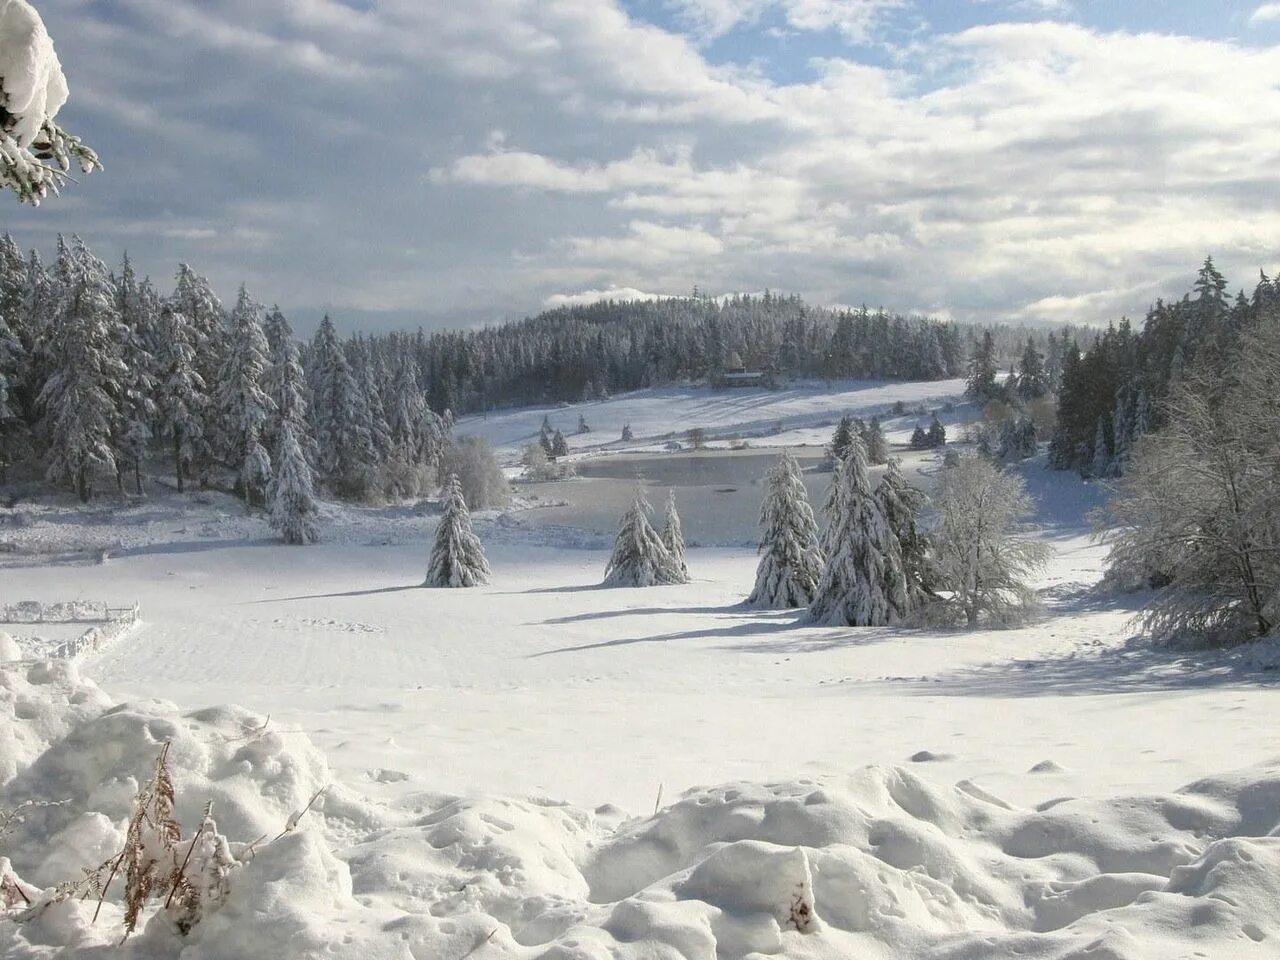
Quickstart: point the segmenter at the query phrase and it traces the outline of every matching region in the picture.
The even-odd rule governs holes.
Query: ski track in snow
[[[50,792],[73,802],[29,819],[7,848],[26,880],[52,884],[114,849],[131,790],[117,785],[145,773],[159,738],[174,738],[182,822],[193,824],[206,797],[217,797],[221,828],[241,840],[275,829],[323,783],[334,782],[305,829],[267,847],[240,877],[234,898],[190,941],[184,958],[265,956],[618,958],[893,957],[1157,960],[1277,956],[1280,912],[1280,798],[1273,681],[1236,654],[1178,654],[1131,641],[1130,619],[1143,598],[1096,595],[1104,548],[1090,540],[1083,516],[1103,491],[1032,462],[1022,467],[1054,557],[1041,582],[1047,615],[1021,630],[971,631],[812,628],[795,612],[742,610],[757,556],[736,542],[753,522],[761,488],[745,476],[740,496],[715,494],[719,480],[676,489],[690,503],[715,503],[727,546],[690,547],[691,585],[636,589],[600,589],[611,531],[562,522],[602,490],[601,516],[631,484],[593,479],[559,485],[569,506],[476,516],[494,574],[492,585],[463,591],[419,588],[437,515],[431,506],[329,507],[324,544],[285,548],[232,500],[213,493],[125,505],[20,504],[0,558],[1,599],[140,601],[145,629],[77,666],[0,667],[0,715],[16,732],[0,742],[0,778],[0,808]],[[580,451],[631,422],[639,449],[688,424],[727,434],[780,425],[789,440],[844,412],[955,398],[957,384],[903,384],[752,395],[662,389],[549,413],[564,428],[583,410],[594,433],[569,440]],[[461,423],[515,452],[539,427],[545,410],[524,410]],[[110,935],[68,906],[40,936],[82,936],[87,949]],[[0,923],[0,955],[43,958],[55,954],[21,928]],[[295,907],[290,927],[252,907],[284,884]],[[131,942],[139,957],[175,955],[180,946],[151,931]],[[931,455],[908,458],[908,477],[927,484],[935,466]],[[1243,764],[1254,768],[1173,794],[1177,787]],[[131,704],[95,720],[111,699]]]

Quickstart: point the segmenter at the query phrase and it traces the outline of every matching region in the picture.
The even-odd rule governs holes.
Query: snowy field
[[[181,942],[158,921],[127,943],[135,957],[335,957],[692,960],[758,957],[1140,960],[1280,957],[1280,790],[1277,690],[1243,653],[1177,654],[1132,643],[1129,621],[1141,598],[1097,595],[1103,553],[1081,519],[1103,491],[1032,461],[1023,467],[1053,559],[1040,582],[1046,616],[1026,629],[972,632],[808,627],[797,613],[742,610],[757,559],[749,545],[769,455],[759,450],[655,455],[663,435],[701,425],[720,438],[779,429],[767,442],[816,442],[843,411],[869,416],[900,400],[932,409],[957,398],[958,383],[752,393],[653,391],[582,406],[594,432],[569,441],[586,454],[579,480],[519,487],[520,509],[475,519],[493,570],[493,585],[471,590],[421,590],[434,507],[330,508],[324,544],[301,549],[277,545],[262,522],[222,495],[159,495],[132,506],[20,503],[0,532],[0,600],[89,598],[142,606],[143,630],[76,664],[0,664],[0,810],[30,799],[70,802],[30,812],[0,847],[26,882],[51,886],[117,850],[129,802],[165,739],[173,741],[179,820],[190,831],[210,797],[221,830],[238,842],[275,836],[321,787],[331,785],[294,832],[266,844],[236,875],[225,906]],[[656,499],[674,488],[684,514],[693,584],[645,589],[599,589],[615,519],[635,486],[634,465]],[[0,957],[45,957],[119,941],[119,905],[90,925],[92,902],[67,901],[36,925],[0,924]],[[514,453],[536,433],[546,410],[525,410],[462,423]],[[934,455],[911,454],[903,465],[910,480],[928,486]],[[818,503],[826,481],[812,449],[805,480]],[[577,407],[550,411],[556,427],[576,425]],[[626,451],[611,443],[629,421],[636,439]]]

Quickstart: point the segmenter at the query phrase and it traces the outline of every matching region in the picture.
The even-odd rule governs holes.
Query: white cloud
[[[554,309],[564,307],[585,306],[606,300],[621,301],[649,301],[664,298],[671,295],[641,291],[633,287],[611,287],[601,290],[586,290],[575,293],[558,293],[550,295],[543,300],[543,308]]]
[[[1280,21],[1280,3],[1276,2],[1268,2],[1260,5],[1253,11],[1249,18],[1251,24],[1267,23]]]
[[[871,39],[878,24],[886,12],[907,6],[907,0],[671,0],[671,5],[680,11],[696,31],[711,37],[720,36],[737,27],[754,24],[768,11],[777,10],[791,29],[806,31],[838,30],[850,42],[864,43]]]

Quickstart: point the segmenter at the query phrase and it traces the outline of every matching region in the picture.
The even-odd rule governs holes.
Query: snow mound
[[[0,783],[7,781],[34,762],[51,744],[65,736],[73,725],[106,709],[111,701],[92,681],[82,680],[74,664],[67,660],[20,663],[20,656],[7,656],[8,645],[0,641]]]
[[[2,957],[221,960],[249,957],[428,958],[491,955],[543,960],[746,960],[761,957],[911,957],[926,960],[1161,960],[1174,956],[1270,956],[1280,937],[1280,762],[1201,780],[1173,794],[1105,799],[1066,798],[1035,810],[1018,809],[971,781],[939,786],[902,767],[879,765],[837,778],[697,787],[651,817],[629,820],[608,805],[591,812],[543,798],[417,794],[383,806],[331,785],[327,761],[303,735],[272,732],[261,716],[231,706],[185,712],[162,700],[111,705],[66,662],[0,669],[7,698],[22,745],[7,754],[18,770],[0,790],[0,810],[32,801],[64,801],[25,809],[0,842],[0,874],[20,876],[30,891],[75,878],[119,849],[134,794],[151,773],[161,744],[168,743],[177,815],[189,837],[208,799],[240,857],[224,897],[184,935],[155,908],[135,935],[119,947],[119,890],[115,887],[95,925],[91,901],[63,900],[23,920],[21,904],[0,905]],[[314,799],[314,805],[293,831],[284,829]]]

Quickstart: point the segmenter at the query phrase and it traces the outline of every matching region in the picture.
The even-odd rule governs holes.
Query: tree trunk
[[[90,490],[88,482],[88,471],[87,466],[81,465],[78,470],[76,484],[77,488],[77,492],[81,501],[87,503],[90,498]]]
[[[173,446],[175,462],[175,469],[177,488],[179,493],[184,493],[184,483],[183,468],[181,454],[181,431],[175,428],[173,442]]]
[[[140,468],[140,459],[136,459],[134,462],[134,468],[135,490],[137,495],[143,495],[143,489]]]

